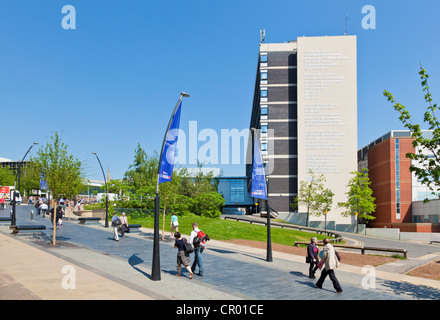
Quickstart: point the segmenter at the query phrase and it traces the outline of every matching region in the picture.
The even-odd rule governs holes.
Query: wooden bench
[[[18,234],[20,232],[41,232],[46,229],[46,226],[44,225],[14,225],[16,226],[11,226],[10,229],[12,229],[12,233],[14,234]]]
[[[98,217],[81,217],[79,218],[78,219],[80,224],[85,224],[87,222],[91,222],[100,223],[98,222],[102,219]]]

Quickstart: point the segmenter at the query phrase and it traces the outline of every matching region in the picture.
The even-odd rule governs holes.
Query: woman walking
[[[177,276],[181,276],[181,265],[183,264],[186,269],[190,272],[190,279],[194,278],[193,277],[193,273],[190,267],[189,268],[190,260],[191,260],[189,254],[185,252],[184,245],[187,240],[186,239],[182,239],[180,232],[175,232],[174,236],[176,240],[175,241],[174,248],[178,248],[177,260],[177,264],[178,272]]]
[[[318,257],[319,249],[317,245],[317,240],[316,236],[311,238],[311,242],[307,247],[307,255],[306,262],[310,264],[309,269],[309,278],[313,279],[317,277],[315,277],[316,270],[317,272],[319,259]]]
[[[338,280],[333,270],[339,267],[339,261],[336,255],[334,247],[330,244],[330,240],[324,237],[323,242],[324,244],[322,256],[320,264],[325,264],[325,266],[321,273],[321,275],[318,281],[315,285],[317,288],[321,288],[327,275],[329,276],[337,293],[342,293],[343,291]]]

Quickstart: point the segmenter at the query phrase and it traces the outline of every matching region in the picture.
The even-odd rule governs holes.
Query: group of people
[[[206,246],[206,240],[209,240],[209,237],[202,232],[198,227],[198,223],[194,222],[192,225],[193,230],[191,232],[189,241],[185,238],[183,238],[181,234],[177,229],[176,225],[175,230],[174,236],[175,240],[174,248],[178,248],[177,259],[177,265],[178,271],[177,276],[181,277],[181,264],[187,269],[190,274],[190,279],[192,279],[195,273],[196,268],[198,268],[197,276],[204,277],[204,271],[202,258],[202,254]],[[192,266],[190,267],[191,260],[190,255],[193,251],[188,251],[185,245],[186,243],[190,243],[193,248],[194,256],[194,260]],[[201,236],[202,233],[205,236]]]
[[[309,270],[309,278],[314,279],[316,271],[319,269],[322,271],[320,277],[315,285],[318,288],[322,288],[325,279],[328,275],[330,277],[336,293],[342,293],[343,291],[341,286],[335,274],[334,270],[339,267],[339,259],[338,254],[335,249],[333,245],[331,245],[330,240],[326,238],[323,239],[324,248],[320,254],[317,244],[317,238],[312,236],[311,243],[307,247],[307,252],[306,263],[310,263]]]
[[[128,221],[124,211],[121,216],[122,217],[117,216],[116,211],[115,213],[114,211],[113,216],[111,221],[114,233],[114,237],[112,238],[116,241],[119,241],[119,238],[118,234],[119,230],[121,231],[121,235],[124,239],[126,231],[129,234],[130,230],[128,226]]]
[[[55,224],[53,225],[62,227],[62,221],[64,217],[64,212],[65,214],[64,208],[65,208],[62,203],[58,203],[56,206],[56,210],[55,211],[53,206],[49,211],[49,207],[47,203],[48,202],[43,201],[43,199],[38,199],[36,202],[35,206],[38,215],[42,215],[44,219],[47,213],[48,214],[50,218],[50,220]],[[55,218],[55,222],[53,218],[54,210],[56,215]]]
[[[205,235],[200,239],[201,231],[198,227],[198,223],[193,223],[192,227],[193,229],[191,233],[189,241],[185,238],[184,239],[178,229],[178,225],[179,225],[177,216],[173,213],[171,217],[171,236],[175,238],[174,248],[178,248],[177,263],[178,272],[177,276],[181,276],[181,267],[182,265],[187,269],[190,274],[190,279],[192,279],[195,273],[195,271],[198,267],[198,276],[203,277],[204,273],[202,254],[206,246],[206,240],[209,240],[209,236]],[[111,222],[114,235],[112,240],[119,241],[119,231],[121,232],[121,236],[125,238],[125,233],[129,232],[128,221],[125,213],[123,212],[120,217],[114,212]],[[193,250],[190,252],[185,248],[185,243],[191,244]],[[191,260],[190,253],[195,252],[194,253],[194,260],[192,265],[190,268]]]
[[[170,225],[171,229],[171,236],[175,238],[174,248],[178,248],[177,259],[177,276],[181,276],[182,265],[187,269],[190,274],[190,279],[193,279],[197,267],[199,271],[197,275],[203,277],[204,273],[202,254],[206,246],[206,240],[210,239],[199,228],[198,223],[193,222],[189,242],[178,230],[178,217],[173,213],[171,217]],[[340,257],[328,238],[323,238],[323,247],[321,253],[317,244],[317,238],[312,236],[310,244],[307,247],[307,252],[306,263],[310,263],[309,270],[309,278],[316,279],[315,274],[319,268],[321,275],[314,287],[321,288],[328,275],[337,293],[343,293],[342,288],[335,274],[334,270],[339,267],[339,261]],[[114,229],[114,240],[119,241],[118,233],[120,229],[123,238],[126,232],[129,232],[128,222],[124,211],[119,218],[116,213],[113,213],[112,226]],[[190,253],[194,252],[194,260],[190,268],[191,260]],[[190,251],[186,245],[189,243],[192,247]],[[201,239],[200,233],[207,237]]]

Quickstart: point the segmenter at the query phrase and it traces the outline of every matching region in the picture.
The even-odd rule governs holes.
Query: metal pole
[[[108,216],[108,195],[107,184],[105,174],[102,165],[98,156],[97,153],[91,153],[95,155],[100,165],[104,179],[106,191],[106,208],[105,223],[105,227],[107,228],[109,227]]]
[[[11,219],[11,227],[15,226],[16,224],[16,196],[17,188],[16,188],[17,186],[19,191],[20,187],[20,171],[21,165],[24,160],[34,145],[36,145],[39,143],[33,143],[29,149],[27,151],[23,158],[19,164],[16,176],[14,188],[13,201],[13,205]],[[17,176],[18,178],[18,186],[17,183]]]
[[[267,184],[267,256],[266,261],[271,262],[272,262],[272,255],[271,238],[271,234],[270,215],[269,196],[269,179],[270,178],[266,177],[267,181],[266,186]]]
[[[151,280],[157,281],[161,280],[160,265],[160,259],[159,236],[159,211],[160,203],[159,188],[160,166],[160,162],[162,158],[168,132],[173,118],[181,101],[183,96],[190,96],[183,92],[182,92],[178,101],[177,102],[169,121],[164,137],[163,141],[160,155],[159,159],[158,168],[156,188],[156,192],[154,214],[154,221],[153,254],[152,265]]]

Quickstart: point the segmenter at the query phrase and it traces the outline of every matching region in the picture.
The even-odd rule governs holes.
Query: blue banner
[[[267,191],[264,167],[260,150],[260,148],[257,137],[255,138],[254,149],[253,164],[252,179],[251,192],[251,196],[256,198],[263,199],[267,200]]]
[[[173,169],[175,161],[175,153],[177,145],[179,128],[180,120],[181,102],[180,102],[176,111],[173,115],[168,131],[166,135],[165,143],[164,147],[160,161],[159,178],[159,183],[170,182],[172,179]]]
[[[40,190],[44,191],[48,191],[48,185],[45,179],[45,175],[42,173],[40,173]]]

